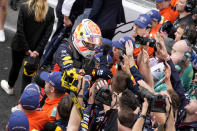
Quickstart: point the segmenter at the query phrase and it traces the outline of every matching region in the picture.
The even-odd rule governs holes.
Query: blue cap
[[[145,28],[149,26],[150,28],[152,25],[152,19],[146,14],[142,14],[140,15],[139,15],[137,19],[136,19],[134,23],[140,27],[143,28]]]
[[[113,41],[113,42],[112,46],[119,49],[123,46],[121,42],[117,41]]]
[[[120,38],[119,42],[122,43],[123,46],[125,46],[126,42],[130,40],[131,42],[132,40],[133,46],[134,48],[135,46],[135,42],[131,37],[127,36]]]
[[[23,92],[21,96],[21,104],[24,109],[30,110],[34,110],[39,106],[40,100],[40,93],[39,86],[36,84],[30,84],[28,85],[27,85]]]
[[[103,44],[107,44],[111,45],[111,48],[113,43],[110,39],[104,38],[103,38],[102,41]],[[96,53],[102,52],[103,48],[102,44],[101,46],[96,49]],[[112,52],[112,48],[108,51],[111,52]]]
[[[99,63],[100,63],[100,59],[103,55],[103,53],[99,53],[99,54],[94,55],[94,59]],[[108,54],[107,57],[107,64],[109,65],[113,64],[113,60],[111,56]]]
[[[13,112],[10,117],[8,123],[8,130],[10,131],[14,131],[18,130],[23,131],[29,131],[29,122],[27,117],[24,112],[20,111],[22,110],[18,110],[14,112]]]
[[[107,44],[112,45],[112,41],[110,39],[104,38],[102,39],[102,43],[106,43]]]
[[[65,90],[65,88],[61,86],[61,84],[62,72],[58,71],[57,71],[50,73],[46,72],[42,72],[40,75],[40,78],[45,81],[50,83],[54,88],[61,90]]]
[[[155,10],[150,10],[150,11],[146,13],[146,14],[150,16],[151,19],[156,21],[159,22],[161,21],[161,13],[160,15],[159,11]]]

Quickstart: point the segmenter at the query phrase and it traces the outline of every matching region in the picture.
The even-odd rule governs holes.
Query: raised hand
[[[126,55],[129,57],[133,57],[133,55],[134,49],[133,44],[131,40],[130,40],[128,41],[127,41],[125,45],[126,49]]]

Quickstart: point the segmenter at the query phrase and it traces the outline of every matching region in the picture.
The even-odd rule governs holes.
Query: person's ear
[[[53,86],[50,91],[50,92],[54,93],[52,92],[55,92],[55,88]]]

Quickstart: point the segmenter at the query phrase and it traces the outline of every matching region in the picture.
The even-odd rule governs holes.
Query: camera
[[[148,42],[150,47],[154,47],[156,42],[156,40],[152,38],[148,37],[142,37],[138,35],[137,36],[135,39],[136,39],[135,43],[138,44],[143,45],[147,45]]]
[[[127,54],[126,53],[126,48],[127,47],[123,46],[119,49],[121,50],[119,56],[120,61],[124,60],[123,59],[123,55]]]
[[[103,104],[110,106],[111,106],[112,97],[112,93],[108,88],[102,87],[104,88],[101,88],[96,92],[95,99]]]
[[[64,87],[69,90],[73,92],[77,92],[78,88],[77,89],[78,81],[78,76],[80,76],[76,73],[76,69],[74,67],[73,69],[64,71],[63,75],[61,79],[61,86]]]
[[[138,95],[140,99],[141,104],[143,102],[144,98],[147,98],[149,104],[148,111],[153,112],[162,112],[162,113],[166,112],[166,106],[165,97],[164,97],[160,94],[155,95],[147,89],[143,87],[140,87],[142,88],[138,91]]]

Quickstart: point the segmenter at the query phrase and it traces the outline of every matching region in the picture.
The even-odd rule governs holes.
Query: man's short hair
[[[131,110],[135,111],[136,109],[139,105],[139,103],[137,99],[131,90],[127,89],[124,91],[123,91],[121,96],[119,100],[120,106],[121,109],[130,110]]]
[[[184,23],[181,23],[179,27],[184,30],[184,32],[181,39],[187,39],[190,43],[191,44],[195,43],[193,44],[195,44],[196,38],[196,30],[195,25],[187,25],[187,24],[183,22]]]
[[[124,91],[127,87],[127,83],[126,79],[129,77],[125,72],[121,71],[119,71],[112,79],[112,90],[118,93],[120,93]]]
[[[132,110],[128,111],[129,110],[120,110],[118,113],[118,118],[121,125],[122,123],[122,125],[127,127],[130,128],[131,128],[132,124],[133,126],[134,120],[134,114]]]
[[[61,118],[65,120],[68,119],[69,119],[70,114],[72,107],[72,97],[71,99],[70,95],[65,95],[60,101],[58,104],[57,109],[59,114]]]

